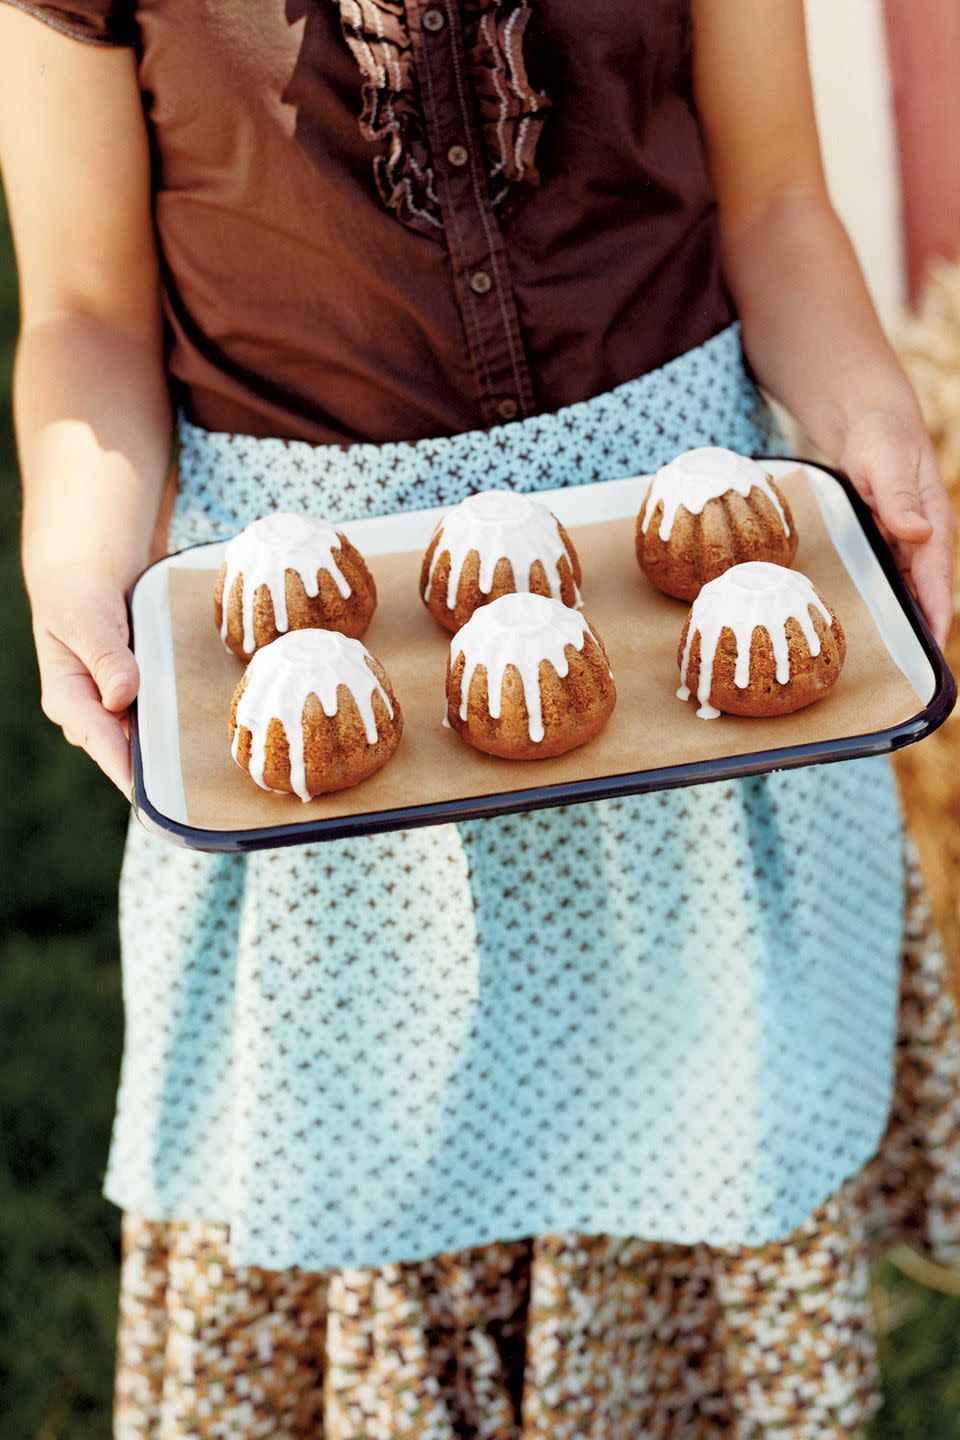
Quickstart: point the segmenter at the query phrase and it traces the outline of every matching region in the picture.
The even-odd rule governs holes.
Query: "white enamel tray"
[[[167,581],[171,567],[217,570],[226,542],[195,546],[157,562],[139,578],[130,596],[132,631],[141,673],[141,690],[131,713],[135,806],[142,823],[174,842],[205,850],[239,851],[488,816],[512,811],[688,785],[797,766],[883,754],[921,739],[946,720],[956,700],[956,685],[867,508],[842,476],[806,461],[769,458],[763,465],[776,479],[803,467],[836,549],[871,614],[891,656],[918,695],[917,715],[892,729],[851,737],[623,774],[410,807],[272,826],[262,830],[204,831],[189,824],[181,774],[173,643]],[[650,477],[636,476],[620,480],[543,492],[537,495],[567,527],[633,516],[638,511]],[[339,527],[366,557],[424,550],[444,510],[430,509],[346,523]]]

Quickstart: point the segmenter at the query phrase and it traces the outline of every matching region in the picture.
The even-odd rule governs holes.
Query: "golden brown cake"
[[[488,491],[467,498],[446,515],[434,533],[425,555],[421,573],[421,595],[431,614],[448,630],[455,631],[467,622],[475,610],[504,594],[527,591],[560,600],[569,607],[579,606],[580,564],[573,545],[564,528],[546,507],[530,496],[509,491]]]
[[[684,701],[695,695],[699,703],[698,717],[714,719],[722,712],[749,717],[770,717],[791,713],[825,697],[837,681],[847,651],[840,621],[807,578],[798,572],[764,562],[749,562],[733,567],[703,587],[692,606],[683,629],[678,652],[681,683],[676,695]]]
[[[384,669],[359,641],[333,631],[314,628],[292,631],[255,653],[233,696],[229,725],[232,756],[262,789],[297,795],[303,800],[356,785],[380,769],[394,755],[402,734],[403,716]]]
[[[636,551],[639,564],[652,583],[669,596],[693,600],[702,586],[736,564],[756,560],[791,566],[798,544],[790,509],[781,491],[759,463],[719,447],[700,447],[681,455],[657,472],[649,488],[636,523]]]
[[[300,515],[279,513],[260,518],[229,542],[215,588],[214,603],[216,623],[226,647],[243,660],[284,633],[305,628],[327,628],[357,638],[367,630],[376,606],[376,585],[362,557],[346,537],[326,521]]]
[[[477,610],[451,642],[447,676],[447,722],[467,743],[488,754],[509,759],[553,758],[593,739],[604,726],[616,703],[616,690],[603,642],[582,614],[556,600],[534,594],[502,596]]]

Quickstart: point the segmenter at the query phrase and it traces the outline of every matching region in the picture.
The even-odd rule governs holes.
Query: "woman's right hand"
[[[67,741],[85,750],[129,800],[133,788],[126,713],[139,688],[139,669],[129,645],[129,631],[123,590],[119,583],[103,573],[70,571],[65,574],[28,576],[33,610],[33,628],[41,682],[41,706],[46,716],[62,729]]]

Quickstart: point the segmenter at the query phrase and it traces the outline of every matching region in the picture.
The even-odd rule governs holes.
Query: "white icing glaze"
[[[648,490],[642,532],[646,534],[657,506],[662,500],[663,510],[658,532],[661,541],[669,540],[677,515],[682,508],[694,515],[700,515],[709,501],[731,492],[747,497],[754,486],[760,489],[774,507],[787,534],[789,526],[784,510],[762,466],[753,460],[721,447],[699,447],[680,455],[660,469],[654,477]]]
[[[486,673],[489,715],[495,720],[501,717],[502,687],[507,667],[513,665],[520,675],[528,718],[528,734],[534,744],[544,739],[539,667],[545,659],[561,679],[569,673],[569,662],[565,652],[568,644],[581,651],[591,630],[581,614],[555,599],[529,594],[507,594],[478,609],[452,639],[450,650],[451,669],[462,653],[465,661],[460,690],[459,718],[467,721],[470,686],[476,669],[482,665]]]
[[[776,680],[785,685],[790,679],[789,652],[785,626],[792,617],[800,626],[812,657],[820,654],[821,644],[808,607],[813,606],[830,626],[833,619],[808,578],[796,571],[766,562],[748,562],[732,567],[719,577],[704,585],[693,604],[681,665],[681,683],[676,696],[683,701],[691,696],[686,681],[689,658],[694,634],[700,634],[700,663],[697,693],[699,718],[714,719],[721,713],[709,703],[716,650],[722,629],[729,628],[734,634],[737,648],[734,684],[744,690],[750,682],[750,653],[754,628],[764,628],[771,639],[776,665]]]
[[[438,539],[431,561],[423,598],[428,598],[439,559],[443,553],[450,553],[450,570],[446,600],[448,609],[454,609],[464,566],[470,552],[475,549],[479,557],[479,588],[485,595],[492,591],[497,563],[503,557],[510,562],[516,592],[529,592],[531,567],[538,559],[543,567],[552,595],[559,598],[561,594],[560,562],[567,554],[556,519],[548,509],[530,496],[510,491],[490,490],[468,497],[446,515],[437,528]],[[580,593],[576,589],[576,604],[581,604]]]
[[[341,549],[341,540],[335,528],[328,521],[295,514],[277,513],[257,519],[227,544],[225,554],[226,572],[224,584],[221,636],[225,641],[228,627],[228,601],[237,576],[242,575],[242,635],[244,653],[251,653],[255,647],[254,624],[254,599],[259,585],[266,585],[271,597],[276,627],[282,635],[289,625],[285,587],[286,570],[292,570],[298,575],[309,599],[319,595],[319,571],[328,571],[344,600],[351,594],[351,587],[339,568],[334,552]]]
[[[339,706],[338,687],[345,686],[355,700],[369,744],[375,744],[379,736],[372,698],[379,693],[392,719],[394,710],[391,700],[367,661],[369,653],[361,642],[333,631],[311,628],[289,632],[255,653],[246,670],[247,683],[237,707],[237,726],[232,745],[233,759],[238,760],[240,727],[250,730],[252,741],[249,774],[262,789],[269,789],[263,778],[268,727],[272,719],[280,722],[288,739],[291,788],[304,802],[312,798],[307,790],[303,728],[303,709],[309,695],[315,694],[326,716],[336,716]]]

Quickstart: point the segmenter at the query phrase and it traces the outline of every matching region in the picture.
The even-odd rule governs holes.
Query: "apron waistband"
[[[334,523],[406,509],[453,505],[480,488],[506,488],[534,491],[595,482],[652,471],[681,451],[697,445],[720,444],[747,454],[771,453],[783,448],[776,421],[745,368],[737,324],[658,369],[583,402],[490,429],[416,441],[338,446],[208,431],[179,416],[179,491],[170,538],[175,546],[227,537],[270,509],[298,510],[323,516]]]

